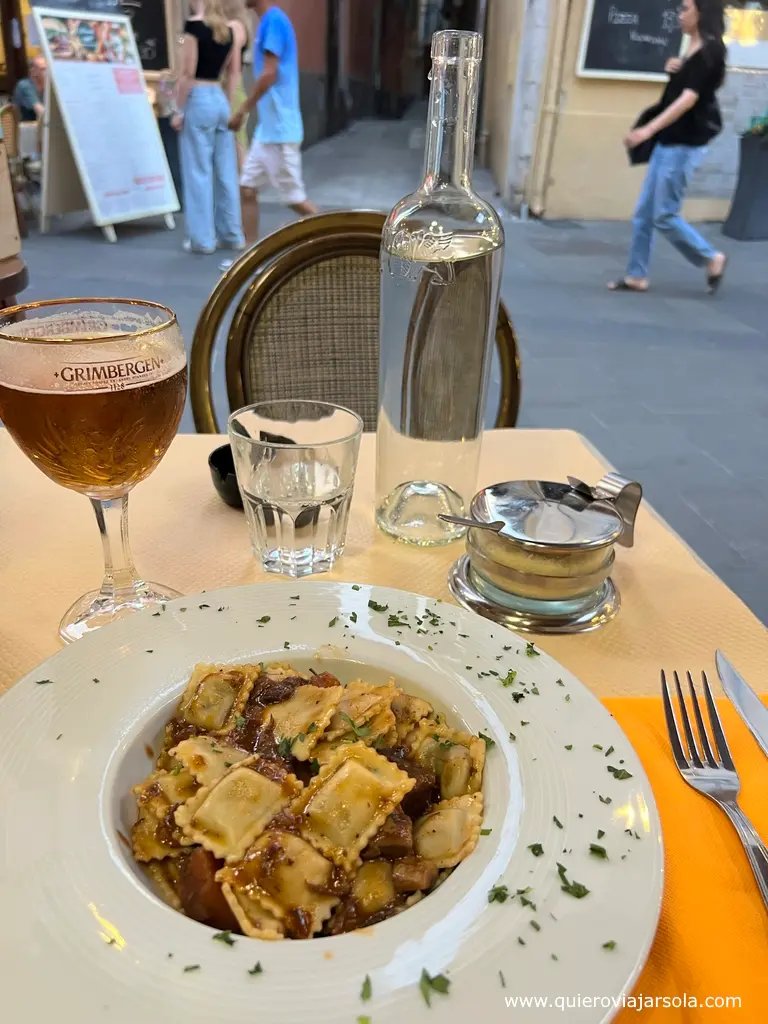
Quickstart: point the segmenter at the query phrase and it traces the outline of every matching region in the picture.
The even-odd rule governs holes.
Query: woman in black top
[[[652,139],[655,143],[642,190],[633,218],[633,232],[626,276],[608,285],[611,290],[647,291],[649,285],[648,274],[654,228],[660,231],[694,266],[706,268],[708,291],[714,294],[722,280],[728,257],[713,248],[679,213],[691,178],[704,157],[708,143],[721,131],[722,123],[716,93],[723,83],[726,69],[726,50],[723,42],[724,20],[721,0],[683,0],[680,15],[681,29],[690,37],[685,59],[671,58],[665,69],[670,77],[659,104],[653,110],[654,116],[644,126],[634,128],[623,141],[630,150]]]
[[[213,253],[218,248],[244,249],[245,245],[241,213],[235,139],[227,127],[231,113],[231,97],[240,77],[242,48],[248,40],[245,28],[239,21],[229,21],[224,13],[223,0],[190,0],[190,19],[185,23],[181,71],[176,97],[178,109],[172,120],[173,126],[180,131],[180,154],[187,235],[184,245],[186,252]],[[220,79],[224,82],[229,98],[221,88]]]

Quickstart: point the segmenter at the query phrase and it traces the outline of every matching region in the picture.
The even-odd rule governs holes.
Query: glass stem
[[[137,574],[130,549],[128,527],[128,494],[121,497],[107,500],[91,499],[102,540],[105,570],[100,592],[101,596],[110,599],[119,604],[124,596],[128,601],[135,599],[136,593],[144,589],[146,585]]]

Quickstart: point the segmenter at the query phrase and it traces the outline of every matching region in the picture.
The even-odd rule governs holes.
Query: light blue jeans
[[[633,232],[627,271],[628,278],[648,278],[654,228],[660,231],[683,256],[697,267],[704,267],[718,252],[692,227],[679,214],[690,181],[705,155],[707,147],[671,146],[657,144],[653,152],[633,218]]]
[[[184,123],[180,138],[180,150],[186,230],[193,249],[214,249],[217,243],[237,247],[244,243],[240,202],[235,136],[226,126],[231,110],[222,88],[210,85],[192,86],[186,103]]]

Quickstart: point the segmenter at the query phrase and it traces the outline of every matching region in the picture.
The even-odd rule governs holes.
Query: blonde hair
[[[228,21],[236,21],[242,24],[246,34],[248,45],[251,45],[253,41],[253,22],[244,0],[223,0],[222,7],[225,15]]]
[[[220,44],[224,44],[230,41],[231,36],[228,24],[229,19],[225,11],[226,0],[204,0],[203,9],[203,20],[206,25],[211,28],[214,40]]]

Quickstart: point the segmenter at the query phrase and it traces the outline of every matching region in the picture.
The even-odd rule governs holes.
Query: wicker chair
[[[32,203],[30,190],[31,182],[28,176],[21,153],[19,137],[20,111],[14,104],[10,103],[0,107],[0,126],[7,156],[16,211],[20,234],[24,237],[28,236],[28,231],[25,216],[18,202],[18,196],[23,194],[28,208],[32,209]]]
[[[196,328],[191,353],[191,402],[196,428],[201,433],[219,432],[211,395],[211,369],[215,342],[223,327],[228,327],[226,346],[226,376],[230,409],[254,402],[289,397],[297,399],[324,399],[356,410],[363,418],[366,430],[376,429],[378,390],[379,252],[384,215],[373,211],[344,211],[321,214],[295,222],[272,234],[243,254],[220,280],[206,304]],[[513,326],[503,304],[499,310],[496,341],[501,363],[502,393],[495,426],[511,427],[516,423],[520,400],[519,359]],[[230,322],[226,323],[229,310],[236,303]]]

